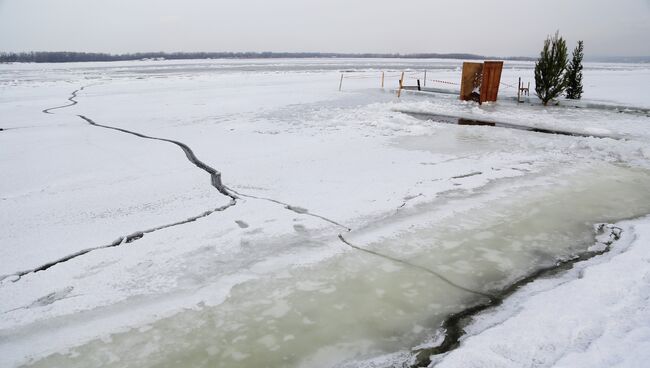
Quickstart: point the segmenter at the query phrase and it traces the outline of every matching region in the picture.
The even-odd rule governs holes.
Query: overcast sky
[[[570,49],[578,39],[584,39],[587,56],[650,56],[650,0],[406,0],[398,1],[376,0],[90,0],[0,0],[0,51],[59,50],[121,53],[143,51],[291,51],[411,53],[428,52],[463,52],[497,56],[537,56],[545,36],[559,29],[568,41]]]

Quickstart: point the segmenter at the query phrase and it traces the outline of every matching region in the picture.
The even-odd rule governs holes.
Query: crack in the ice
[[[350,228],[324,216],[312,213],[307,209],[286,203],[278,200],[241,193],[229,188],[222,183],[220,172],[199,160],[189,146],[179,141],[163,138],[153,137],[140,133],[121,128],[100,124],[83,115],[76,115],[91,125],[114,130],[137,136],[141,138],[163,141],[177,145],[184,151],[187,157],[194,165],[210,174],[212,179],[213,186],[221,193],[229,197],[233,200],[238,199],[237,195],[243,197],[268,201],[281,205],[286,209],[302,215],[311,216],[344,228],[351,232]],[[70,100],[75,102],[76,93]]]
[[[235,200],[231,199],[230,203],[212,210],[206,211],[197,216],[193,216],[184,220],[164,225],[159,226],[142,231],[137,231],[125,236],[120,237],[111,243],[81,250],[58,259],[34,268],[0,276],[0,282],[7,278],[16,277],[12,282],[16,282],[26,275],[46,270],[54,266],[71,260],[94,251],[104,249],[116,247],[132,243],[142,238],[146,235],[157,231],[193,222],[206,217],[216,212],[222,212],[236,204]]]
[[[254,199],[267,201],[282,205],[286,209],[299,214],[314,217],[346,229],[347,231],[351,231],[350,228],[326,217],[312,213],[307,209],[289,204],[275,199],[256,196],[238,192],[224,185],[221,179],[221,173],[199,160],[188,146],[181,142],[169,139],[149,136],[121,128],[100,124],[83,115],[77,115],[91,125],[114,130],[134,135],[142,138],[163,141],[175,144],[183,150],[190,161],[198,167],[211,175],[213,186],[219,190],[219,192],[229,197],[234,200],[238,199],[238,196]]]
[[[620,239],[623,231],[620,227],[612,225],[600,224],[596,231],[603,233],[606,228],[610,230],[609,240],[601,243],[605,246],[600,250],[588,250],[580,253],[568,259],[557,261],[554,265],[539,269],[502,290],[499,294],[491,297],[489,301],[475,305],[459,312],[450,315],[443,322],[441,327],[445,332],[445,337],[442,343],[434,347],[416,350],[413,351],[415,358],[415,363],[411,365],[411,368],[431,366],[432,361],[431,356],[448,353],[460,346],[460,338],[466,333],[462,327],[467,319],[487,310],[501,305],[505,299],[513,294],[522,287],[542,277],[551,275],[564,270],[569,270],[577,263],[589,260],[593,258],[604,254],[610,251],[612,244]]]
[[[470,177],[480,175],[481,175],[484,173],[476,171],[478,172],[474,172],[462,175],[454,176],[450,179],[461,179]]]
[[[24,310],[46,306],[53,304],[59,301],[73,298],[82,296],[85,294],[78,294],[70,295],[74,288],[73,286],[69,286],[61,290],[50,293],[33,301],[33,302],[28,305],[21,306],[2,312],[2,314],[7,314],[19,310],[26,309]]]
[[[172,223],[159,226],[142,231],[137,231],[131,234],[119,238],[112,243],[95,247],[84,249],[53,261],[49,262],[37,267],[7,275],[0,276],[0,282],[7,278],[12,277],[17,278],[12,282],[16,282],[24,276],[28,274],[44,271],[54,266],[97,250],[111,248],[131,243],[144,237],[144,235],[165,229],[189,223],[208,216],[216,212],[221,212],[231,207],[236,205],[237,196],[229,192],[227,188],[222,184],[220,172],[199,160],[189,146],[181,142],[168,139],[153,137],[123,129],[100,124],[85,116],[81,115],[76,115],[91,125],[134,135],[142,138],[162,141],[174,144],[181,148],[184,152],[189,161],[199,168],[210,174],[212,186],[216,188],[220,193],[230,198],[230,202],[226,205],[210,210],[204,212],[196,216]],[[75,99],[78,92],[86,87],[81,87],[80,89],[73,91],[71,97],[67,99],[72,102],[69,104],[42,110],[43,113],[51,114],[51,110],[63,108],[72,106],[78,103]]]
[[[86,86],[83,86],[78,89],[72,92],[71,96],[68,99],[71,103],[64,105],[49,108],[42,110],[42,112],[48,114],[52,114],[50,111],[54,110],[59,109],[70,107],[75,105],[79,103],[74,99],[77,97],[77,93],[78,93],[86,88]]]
[[[422,193],[417,194],[419,195],[414,195],[405,197],[403,198],[404,202],[395,210],[395,215],[408,204],[408,202],[415,199],[419,197],[424,197],[424,194]]]
[[[620,136],[595,134],[572,131],[566,131],[548,128],[541,128],[532,126],[522,125],[504,122],[494,121],[479,120],[471,118],[465,118],[457,116],[441,114],[431,112],[413,111],[402,109],[397,109],[396,112],[400,112],[421,120],[429,120],[438,123],[442,123],[455,125],[488,126],[540,133],[578,137],[591,138],[597,138],[601,139],[608,138],[618,140],[625,140]]]
[[[166,142],[174,144],[181,148],[184,152],[189,161],[202,170],[210,174],[212,185],[222,194],[234,200],[238,198],[226,188],[222,183],[220,172],[199,160],[189,146],[181,142],[174,140],[164,138],[160,138],[146,135],[121,128],[100,124],[83,115],[76,115],[91,125],[104,128],[118,131],[136,136],[141,138]]]
[[[200,169],[210,174],[212,186],[216,188],[221,194],[230,198],[230,202],[226,205],[202,213],[184,220],[133,233],[119,238],[110,244],[84,249],[35,268],[0,276],[0,282],[9,277],[16,278],[11,282],[17,282],[25,275],[46,270],[54,266],[97,250],[111,248],[131,243],[142,238],[145,234],[189,223],[208,216],[216,212],[221,212],[237,204],[237,195],[249,198],[268,201],[281,205],[286,209],[299,214],[315,217],[351,231],[351,229],[337,222],[323,216],[309,212],[307,209],[289,204],[273,199],[239,193],[229,188],[222,183],[221,172],[204,163],[197,157],[189,146],[179,141],[151,136],[121,128],[101,124],[84,115],[76,115],[93,126],[109,129],[136,136],[140,138],[155,140],[171,143],[181,148],[190,162]],[[79,104],[75,99],[80,91],[88,86],[83,86],[72,92],[68,100],[72,103],[42,110],[43,113],[52,114],[52,110],[65,108]]]
[[[278,204],[282,206],[286,209],[301,215],[311,216],[317,218],[343,228],[347,230],[348,232],[352,230],[351,228],[331,219],[328,218],[321,215],[312,213],[307,209],[289,204],[275,199],[247,194],[242,193],[230,188],[226,187],[229,190],[239,196],[253,199],[266,201]]]
[[[235,201],[238,199],[237,195],[248,198],[267,201],[282,205],[286,209],[299,214],[314,217],[346,229],[348,232],[352,229],[324,216],[313,213],[304,208],[289,204],[278,200],[241,193],[229,188],[222,183],[220,172],[199,160],[189,146],[179,141],[163,138],[153,137],[140,133],[121,128],[100,124],[83,115],[76,115],[91,125],[114,130],[133,135],[142,138],[162,141],[174,144],[180,147],[185,153],[190,162],[199,168],[207,172],[211,175],[213,185],[219,192]],[[83,87],[73,92],[73,96],[68,99],[76,104],[77,102],[75,99],[78,92],[84,88]]]
[[[202,170],[207,172],[211,177],[212,186],[216,188],[220,193],[234,200],[238,199],[234,194],[230,193],[226,187],[222,183],[220,172],[201,161],[194,153],[189,146],[179,141],[169,139],[150,136],[136,132],[121,128],[106,125],[98,123],[83,115],[76,115],[85,121],[90,125],[118,131],[146,139],[155,140],[171,143],[181,148],[190,162]],[[77,93],[83,90],[85,86],[72,92],[72,96],[67,99],[72,102],[70,104],[46,109],[41,112],[51,114],[51,110],[69,107],[77,104],[79,102],[74,99],[77,97]]]
[[[351,243],[342,236],[342,233],[337,236],[343,243],[350,247],[359,251],[367,253],[379,257],[417,269],[430,274],[438,278],[453,287],[467,292],[473,294],[485,297],[491,300],[495,298],[494,295],[471,289],[463,286],[451,280],[438,272],[423,266],[401,259],[368,249],[357,246]]]

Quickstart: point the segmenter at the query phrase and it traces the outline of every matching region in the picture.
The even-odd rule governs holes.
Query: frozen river
[[[385,89],[379,88],[381,70],[392,76],[404,70],[416,79],[425,68],[433,86],[453,90],[460,77],[460,61],[448,60],[313,60],[140,62],[27,65],[0,65],[0,214],[0,362],[2,366],[73,367],[177,367],[339,367],[407,365],[420,350],[439,344],[444,334],[440,326],[449,315],[500,295],[501,291],[538,270],[587,251],[596,241],[596,225],[650,214],[650,136],[647,98],[631,92],[650,82],[650,67],[633,64],[588,64],[585,71],[585,100],[594,108],[543,107],[504,101],[482,107],[457,101],[453,95],[405,93],[398,100],[393,91],[397,78],[388,77]],[[456,116],[601,137],[567,136],[496,127],[448,125],[412,117],[403,111]],[[532,81],[532,63],[505,63],[502,97],[513,97],[517,77]],[[338,92],[340,71],[346,71],[342,92]]]

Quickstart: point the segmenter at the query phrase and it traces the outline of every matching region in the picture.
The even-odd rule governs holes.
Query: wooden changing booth
[[[475,101],[481,104],[484,102],[494,102],[497,100],[500,82],[503,66],[503,61],[487,61],[483,63],[464,62],[462,75],[461,86],[460,99],[467,101]]]

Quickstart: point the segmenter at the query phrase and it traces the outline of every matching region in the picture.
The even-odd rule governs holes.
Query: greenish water
[[[31,365],[39,367],[327,367],[411,348],[431,337],[445,316],[477,301],[480,296],[458,288],[424,270],[362,252],[350,249],[344,253],[310,266],[288,268],[272,277],[248,282],[235,286],[223,304],[184,311],[143,328],[115,334],[108,339],[92,341],[63,354],[54,354]],[[585,249],[594,242],[593,224],[650,214],[650,172],[608,164],[593,164],[568,175],[557,175],[544,184],[523,186],[508,193],[507,197],[488,199],[478,207],[458,207],[453,213],[438,217],[435,206],[410,217],[401,217],[390,236],[374,236],[370,230],[363,234],[349,234],[350,239],[366,239],[365,243],[355,244],[435,271],[459,285],[482,292],[494,292],[538,268]],[[454,201],[447,201],[444,211],[448,211]]]

